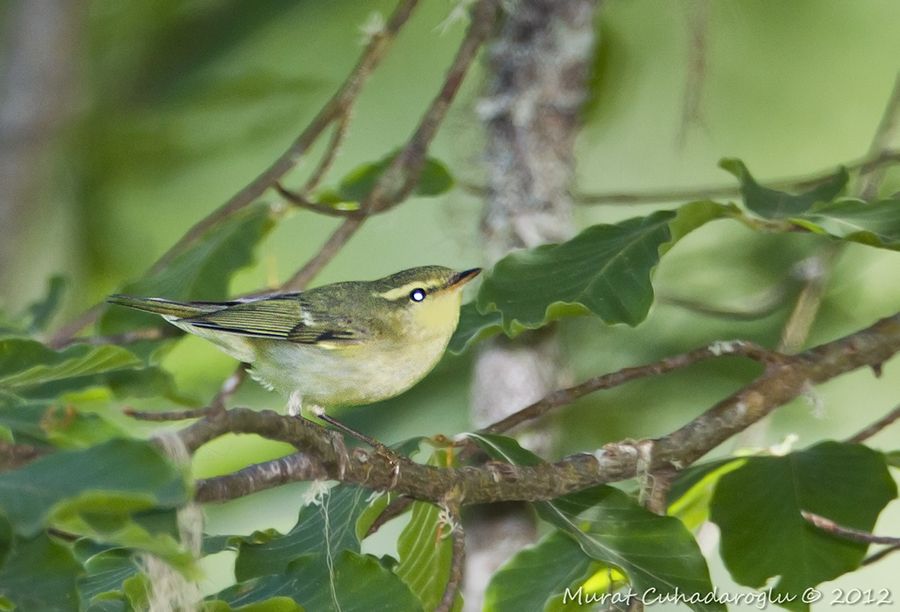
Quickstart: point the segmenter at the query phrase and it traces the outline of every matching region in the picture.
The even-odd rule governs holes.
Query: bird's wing
[[[315,309],[298,293],[237,303],[216,311],[182,319],[180,321],[197,327],[252,337],[279,339],[305,344],[338,345],[359,343],[369,336],[364,329],[354,323],[350,318]]]

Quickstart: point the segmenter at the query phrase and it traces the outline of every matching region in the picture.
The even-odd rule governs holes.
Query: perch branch
[[[879,366],[900,350],[900,312],[858,332],[789,357],[754,349],[718,353],[757,355],[768,367],[754,380],[675,431],[655,440],[613,442],[593,453],[575,454],[556,462],[521,466],[492,462],[480,467],[471,466],[443,468],[404,462],[398,474],[391,459],[357,449],[350,455],[321,427],[309,421],[262,411],[237,408],[209,415],[178,432],[188,449],[193,450],[226,433],[251,433],[292,444],[318,465],[320,476],[377,490],[388,490],[420,500],[440,503],[452,494],[461,505],[515,500],[534,501],[551,499],[591,486],[632,478],[640,472],[685,467],[780,406],[804,393],[811,384],[818,384],[858,368]],[[229,485],[231,475],[199,481],[196,499],[203,502],[222,501],[275,486],[287,480],[302,480],[305,474],[282,474],[275,479],[266,475],[277,470],[268,462],[242,470],[241,486]],[[671,363],[691,362],[714,354],[709,347],[688,353],[689,358],[673,357]]]

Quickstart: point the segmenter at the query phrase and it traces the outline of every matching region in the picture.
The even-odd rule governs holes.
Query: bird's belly
[[[281,342],[272,342],[259,347],[253,366],[253,377],[285,393],[300,392],[304,405],[313,404],[324,407],[333,407],[371,403],[392,397],[405,391],[426,375],[438,361],[445,347],[439,346],[428,349],[381,344],[353,345],[337,348],[324,348],[316,346]]]

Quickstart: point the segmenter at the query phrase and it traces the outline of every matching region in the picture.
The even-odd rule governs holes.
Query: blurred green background
[[[61,273],[71,279],[60,323],[137,277],[195,222],[217,207],[270,163],[306,125],[351,69],[362,48],[362,27],[374,12],[389,13],[393,1],[217,0],[89,1],[76,17],[72,87],[63,103],[64,113],[35,173],[40,187],[20,214],[22,231],[0,235],[16,246],[3,275],[2,307],[14,311],[41,295],[51,274]],[[894,0],[859,2],[731,0],[707,3],[607,0],[599,11],[596,71],[577,148],[576,190],[585,193],[732,184],[716,164],[724,156],[741,157],[761,181],[822,171],[865,155],[900,66],[900,4]],[[325,185],[362,163],[378,159],[407,139],[463,35],[465,24],[446,22],[455,1],[425,0],[359,99],[348,139]],[[660,295],[740,309],[790,278],[793,265],[823,250],[825,238],[801,235],[765,236],[721,220],[688,237],[663,259],[655,280]],[[412,200],[369,222],[314,282],[367,279],[425,263],[465,268],[481,263],[478,196],[458,187],[440,198]],[[586,398],[562,412],[560,455],[595,448],[608,440],[663,435],[752,377],[753,367],[729,359]],[[717,339],[748,338],[775,347],[799,288],[790,283],[783,298],[769,315],[750,321],[716,318],[660,302],[638,328],[606,327],[587,317],[559,325],[574,380],[671,355]],[[880,379],[863,370],[816,388],[807,399],[778,410],[762,437],[723,445],[722,454],[746,444],[772,444],[795,432],[802,447],[824,437],[845,438],[890,409],[900,398],[900,364],[888,362]],[[808,344],[832,339],[900,310],[900,254],[850,244],[838,258]],[[385,441],[466,430],[470,356],[448,357],[426,381],[394,401],[341,414],[345,422]],[[283,220],[260,247],[256,264],[235,276],[232,294],[279,284],[314,253],[339,222],[299,211]],[[476,66],[431,150],[463,184],[482,182],[482,130],[475,113],[485,68]],[[263,527],[289,528],[295,518],[303,487],[290,486],[208,509],[210,532],[241,532]],[[163,359],[184,393],[201,401],[212,396],[235,363],[201,340],[185,338]],[[250,437],[230,437],[204,447],[196,459],[197,477],[221,473],[285,453],[284,446]],[[705,6],[709,11],[706,78],[692,81],[689,71],[690,27]],[[576,206],[579,226],[645,214],[661,204]],[[841,578],[842,585],[878,588],[900,567],[898,558]],[[234,398],[237,404],[280,408],[284,401],[250,383]],[[95,410],[116,416],[122,407],[101,394],[75,398]],[[699,118],[686,124],[681,120],[686,91],[700,96]],[[900,437],[895,427],[871,441],[884,450],[897,449]],[[895,508],[884,514],[878,530],[897,535],[900,513]],[[14,2],[0,6],[3,32],[15,24]],[[315,153],[286,180],[296,186],[314,165]],[[900,191],[900,171],[886,176],[883,193]],[[140,407],[165,410],[168,406],[135,402]]]

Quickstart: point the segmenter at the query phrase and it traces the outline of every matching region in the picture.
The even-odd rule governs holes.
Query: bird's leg
[[[310,412],[323,421],[331,425],[336,429],[359,440],[373,448],[376,452],[386,458],[391,464],[392,481],[390,489],[394,487],[399,478],[400,470],[400,460],[405,458],[399,456],[382,443],[371,437],[355,430],[326,414],[324,409],[319,406],[312,406]]]

